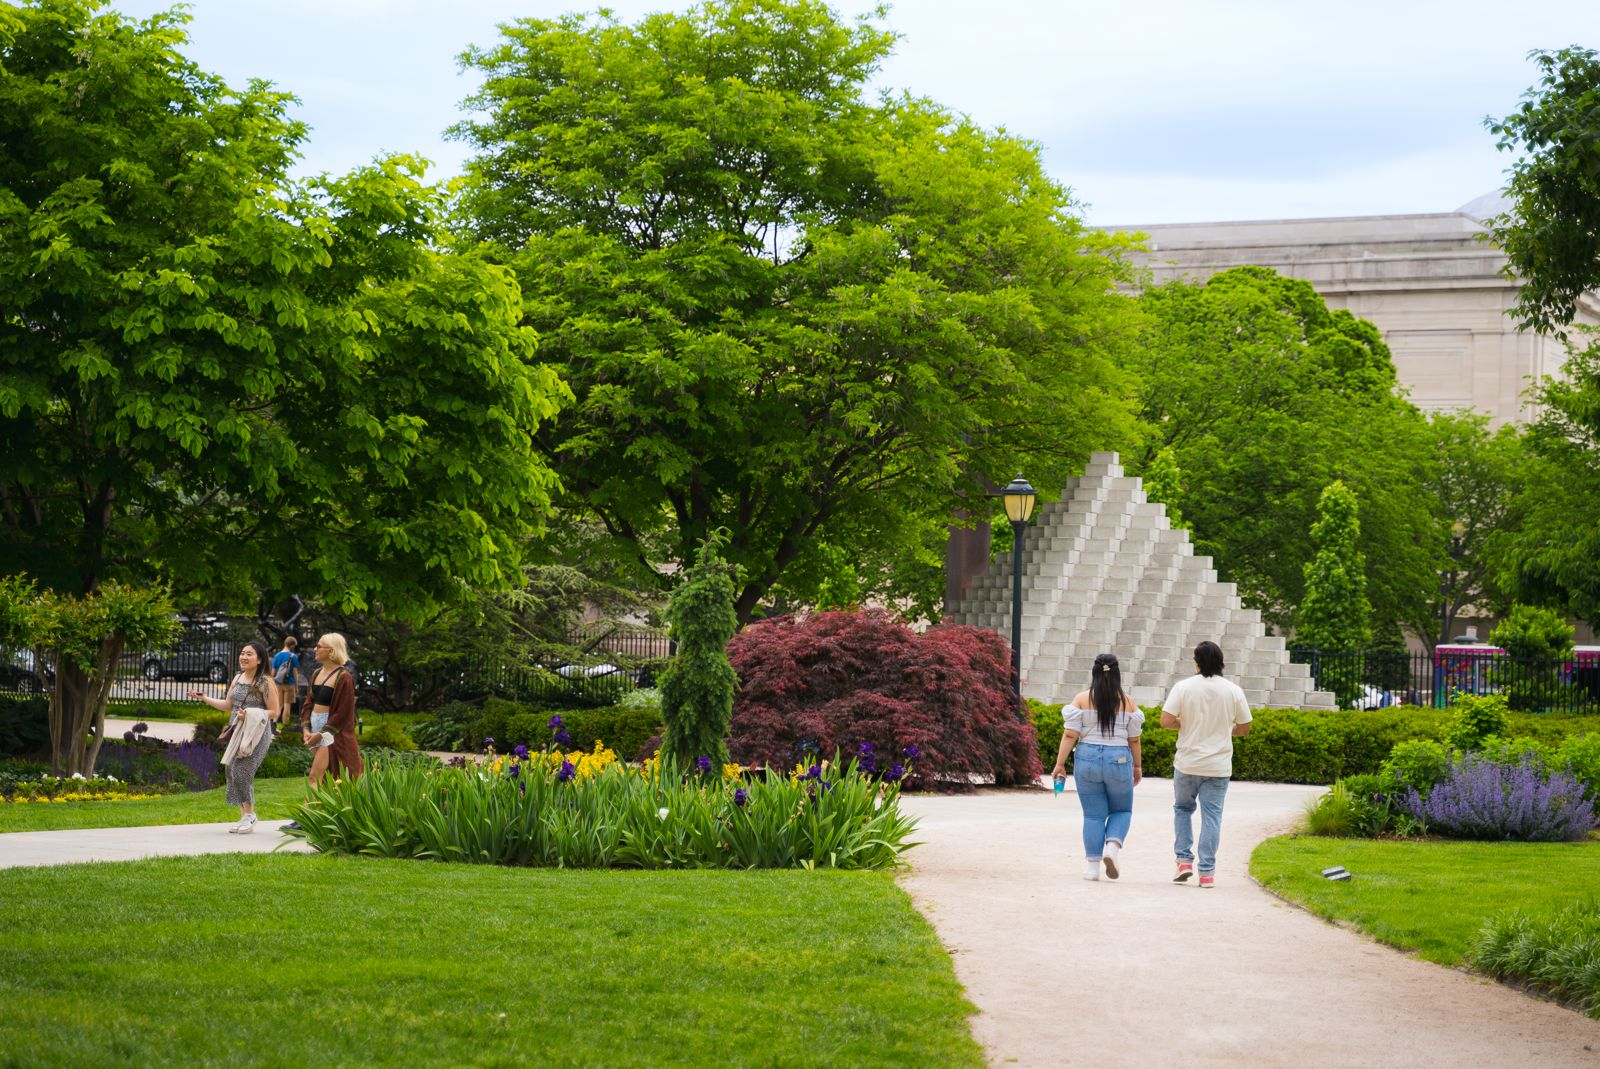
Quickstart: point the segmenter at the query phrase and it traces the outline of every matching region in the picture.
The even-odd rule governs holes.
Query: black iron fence
[[[1456,694],[1504,693],[1513,711],[1600,714],[1600,651],[1581,650],[1565,659],[1522,659],[1491,647],[1474,649],[1445,646],[1434,652],[1412,652],[1401,649],[1329,650],[1306,647],[1290,647],[1291,660],[1308,665],[1319,688],[1333,693],[1342,708],[1378,708],[1399,703],[1445,708]]]
[[[417,708],[454,700],[477,700],[490,695],[532,703],[576,706],[613,704],[632,689],[652,685],[676,649],[665,631],[625,625],[591,624],[568,633],[567,644],[579,651],[576,656],[550,659],[549,663],[494,663],[475,659],[417,667],[406,665],[391,673],[359,647],[352,650],[362,707],[377,709]],[[130,710],[146,704],[192,701],[191,690],[221,697],[222,687],[236,672],[239,646],[261,635],[254,619],[230,618],[187,629],[171,651],[128,651],[120,658],[110,696],[110,706]],[[50,664],[36,665],[33,651],[0,649],[0,694],[45,694],[54,679]],[[314,664],[303,654],[302,666],[308,674]]]

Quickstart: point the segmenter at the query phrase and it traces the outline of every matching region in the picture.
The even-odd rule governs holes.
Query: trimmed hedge
[[[18,697],[0,694],[0,755],[29,757],[47,754],[49,741],[48,702],[44,697]]]
[[[540,750],[554,741],[548,723],[552,715],[560,715],[571,740],[567,748],[592,751],[597,742],[602,742],[625,760],[634,758],[652,738],[662,732],[659,707],[652,705],[623,705],[567,710],[550,710],[498,698],[487,698],[479,708],[459,703],[439,709],[432,718],[414,723],[408,732],[413,740],[425,749],[477,752],[484,748],[485,739],[493,738],[496,751],[508,752],[518,744]]]
[[[1251,734],[1235,740],[1233,778],[1239,780],[1325,785],[1350,775],[1379,773],[1395,744],[1412,740],[1440,741],[1456,711],[1413,706],[1400,706],[1383,709],[1331,711],[1279,709],[1255,709]],[[1532,738],[1554,748],[1569,736],[1600,730],[1597,717],[1511,714],[1509,732],[1512,736]],[[1171,777],[1177,731],[1159,727],[1159,707],[1145,708],[1146,717],[1142,739],[1142,767],[1146,776]],[[1029,701],[1030,715],[1036,729],[1041,760],[1047,769],[1053,767],[1062,732],[1061,706]]]

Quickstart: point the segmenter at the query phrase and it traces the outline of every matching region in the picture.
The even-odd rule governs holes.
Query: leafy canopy
[[[590,512],[623,542],[643,547],[655,532],[669,531],[670,559],[687,562],[710,530],[729,528],[728,560],[740,569],[737,614],[747,620],[772,592],[811,601],[831,575],[842,547],[864,584],[936,604],[945,525],[959,497],[982,498],[987,481],[1025,469],[1040,486],[1062,485],[1078,458],[1132,435],[1123,379],[1106,355],[1120,343],[1132,309],[1111,288],[1128,273],[1117,240],[1085,230],[1040,165],[1036,145],[955,117],[922,99],[868,100],[865,87],[894,40],[868,19],[849,26],[811,0],[713,0],[682,14],[653,15],[629,26],[605,15],[516,21],[494,47],[469,50],[463,61],[484,74],[484,88],[468,102],[479,114],[455,129],[477,149],[461,206],[472,229],[512,265],[528,296],[526,317],[578,402],[536,437],[567,491],[561,503]]]
[[[422,163],[396,156],[342,177],[292,182],[286,172],[306,131],[286,113],[292,98],[259,81],[235,90],[183,57],[185,13],[132,22],[91,0],[46,0],[25,6],[0,5],[0,539],[8,560],[54,589],[92,591],[110,576],[137,582],[168,575],[189,601],[270,583],[358,608],[381,598],[395,614],[418,614],[458,596],[462,582],[495,587],[519,577],[520,543],[543,519],[556,480],[534,452],[530,436],[567,395],[555,373],[532,363],[535,335],[520,323],[519,289],[506,270],[444,246],[442,193],[421,183]]]
[[[1573,321],[1583,292],[1600,287],[1600,53],[1575,46],[1557,51],[1534,51],[1530,56],[1543,73],[1538,85],[1525,92],[1523,103],[1505,119],[1485,121],[1502,151],[1527,151],[1513,164],[1506,192],[1513,209],[1488,221],[1494,241],[1507,253],[1510,271],[1523,282],[1515,311],[1525,329],[1556,333]]]
[[[1360,542],[1376,631],[1406,625],[1418,633],[1427,626],[1442,544],[1424,486],[1435,464],[1421,413],[1396,395],[1393,361],[1375,326],[1343,310],[1331,310],[1309,284],[1255,266],[1220,272],[1201,285],[1179,281],[1146,290],[1139,301],[1150,316],[1149,335],[1129,364],[1139,377],[1140,416],[1151,432],[1135,469],[1148,472],[1160,451],[1168,451],[1183,480],[1163,503],[1178,508],[1200,551],[1211,554],[1224,577],[1237,583],[1241,597],[1275,624],[1287,627],[1306,594],[1304,566],[1317,551],[1310,534],[1323,488],[1338,479],[1362,502]]]

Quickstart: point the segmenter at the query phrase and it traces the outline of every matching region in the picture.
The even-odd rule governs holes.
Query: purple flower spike
[[[705,774],[710,772],[712,767],[712,762],[709,756],[702,756],[697,759],[696,764],[700,773]]]
[[[734,804],[739,807],[744,807],[748,801],[748,794],[744,789],[740,788],[734,792]]]
[[[529,753],[527,745],[518,744],[514,749],[512,754],[520,760],[526,759]]]
[[[556,777],[560,782],[567,782],[573,779],[575,775],[575,766],[569,761],[563,761]]]

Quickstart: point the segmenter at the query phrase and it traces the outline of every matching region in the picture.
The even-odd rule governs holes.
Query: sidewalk
[[[1543,1069],[1600,1067],[1600,1022],[1484,979],[1421,961],[1289,906],[1255,885],[1247,875],[1249,854],[1261,840],[1290,828],[1318,787],[1241,783],[1229,787],[1215,890],[1172,884],[1172,784],[1149,778],[1136,790],[1135,816],[1117,882],[1082,880],[1081,812],[1075,796],[1023,791],[949,797],[907,796],[904,807],[921,818],[904,885],[953,955],[957,974],[978,1010],[973,1031],[994,1066],[1130,1066],[1435,1067],[1441,1065],[1535,1065]]]
[[[0,868],[98,861],[122,861],[164,856],[185,856],[220,853],[268,853],[281,845],[284,852],[310,852],[311,848],[301,841],[287,839],[278,831],[288,820],[262,821],[250,835],[228,834],[234,822],[221,823],[12,833],[0,834]]]
[[[175,743],[192,740],[195,725],[190,723],[151,720],[145,722],[147,726],[147,737]],[[109,739],[120,739],[140,721],[129,719],[108,717],[105,722],[105,737]]]

